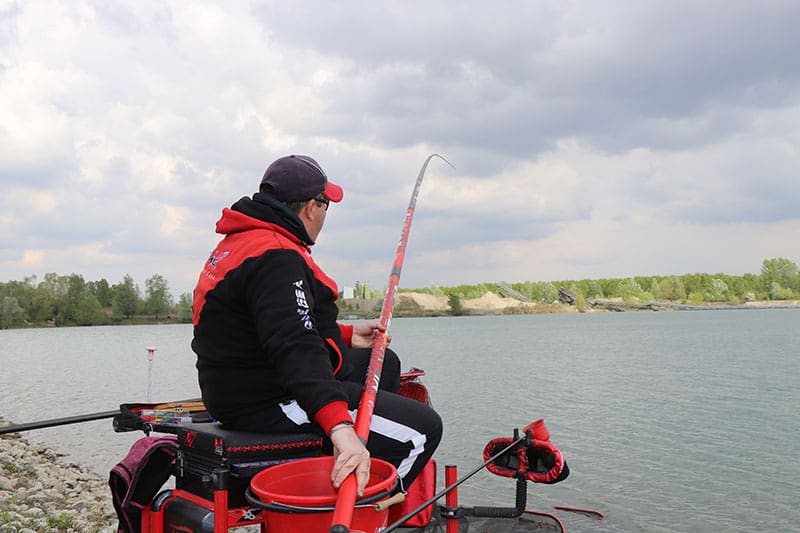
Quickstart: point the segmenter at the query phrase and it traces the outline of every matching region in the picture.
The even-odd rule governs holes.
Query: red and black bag
[[[146,436],[136,441],[125,458],[111,469],[109,480],[113,503],[119,522],[118,533],[138,533],[141,529],[142,511],[150,502],[173,473],[177,447],[177,438],[173,435],[165,435],[160,437]]]

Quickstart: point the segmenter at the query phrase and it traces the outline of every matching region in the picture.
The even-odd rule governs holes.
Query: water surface
[[[391,323],[392,344],[407,366],[423,367],[434,404],[445,420],[445,435],[436,456],[439,466],[456,463],[464,474],[481,464],[484,445],[493,438],[507,435],[538,418],[545,418],[554,442],[562,449],[573,472],[568,480],[556,486],[530,485],[528,507],[546,511],[556,504],[598,509],[607,515],[605,523],[561,514],[570,531],[797,531],[800,467],[795,454],[800,435],[797,418],[800,396],[798,390],[800,310],[754,310],[396,319]],[[147,347],[156,347],[152,393],[154,401],[191,398],[199,395],[190,347],[191,327],[170,325],[0,331],[0,416],[20,422],[115,409],[120,403],[144,401],[147,389]],[[28,436],[105,475],[140,434],[114,434],[107,420],[28,432]],[[458,489],[462,503],[513,505],[514,481],[481,472]]]

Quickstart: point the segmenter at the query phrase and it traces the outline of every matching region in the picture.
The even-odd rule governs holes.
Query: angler
[[[400,365],[396,355],[390,354],[392,363],[376,404],[377,414],[366,435],[356,435],[354,427],[371,348],[386,326],[372,322],[346,326],[337,322],[338,286],[312,258],[311,247],[315,244],[334,205],[344,200],[343,188],[329,180],[317,161],[307,155],[288,155],[271,162],[261,179],[258,193],[240,199],[223,211],[215,230],[224,237],[209,256],[222,259],[206,262],[194,293],[194,338],[191,345],[197,356],[197,367],[202,398],[211,416],[227,429],[271,433],[315,433],[323,439],[323,451],[334,456],[331,477],[336,488],[355,471],[358,493],[362,495],[369,479],[370,457],[386,460],[396,468],[403,488],[413,482],[432,455],[441,437],[441,419],[430,407],[397,395]]]

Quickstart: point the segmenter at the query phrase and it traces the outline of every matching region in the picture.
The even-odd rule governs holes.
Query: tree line
[[[86,281],[80,274],[60,275],[48,272],[40,282],[36,276],[29,276],[20,281],[0,282],[0,328],[43,326],[86,326],[140,322],[165,321],[190,322],[192,317],[192,296],[188,293],[181,294],[175,303],[165,278],[157,273],[146,279],[144,294],[130,275],[125,275],[120,282],[112,285],[104,278],[97,281]]]
[[[144,293],[128,274],[119,283],[111,285],[106,279],[86,282],[79,273],[63,276],[48,272],[40,282],[34,275],[19,281],[0,282],[0,329],[15,327],[93,325],[162,321],[190,322],[192,317],[192,295],[184,292],[175,301],[163,276],[155,274],[146,280]],[[800,300],[800,275],[797,264],[787,258],[773,258],[763,260],[760,274],[745,274],[741,276],[702,273],[673,276],[639,276],[627,278],[573,280],[542,282],[522,282],[505,285],[533,301],[549,303],[557,301],[561,287],[574,295],[577,306],[585,305],[586,300],[619,298],[628,302],[645,302],[655,300],[696,304],[725,302],[736,303],[759,300]],[[487,292],[504,293],[503,288],[496,282],[450,287],[432,287],[412,290],[447,297],[451,308],[457,309],[461,299],[478,298]],[[372,290],[367,283],[356,282],[354,297],[365,299],[382,297],[384,292]]]
[[[665,301],[690,304],[721,303],[741,303],[760,300],[800,300],[800,275],[797,264],[787,258],[772,258],[763,260],[760,274],[746,274],[739,276],[701,273],[666,276],[639,276],[624,278],[569,280],[541,282],[524,281],[505,285],[534,302],[551,303],[559,300],[559,289],[564,289],[573,295],[577,306],[585,305],[587,300],[618,299],[629,302]],[[475,285],[462,285],[448,288],[435,286],[415,291],[447,297],[451,307],[462,299],[478,298],[488,292],[502,293],[507,292],[497,283],[484,283]]]

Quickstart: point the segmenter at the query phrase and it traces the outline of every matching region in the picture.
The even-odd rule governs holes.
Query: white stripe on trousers
[[[423,451],[426,440],[426,436],[412,428],[381,416],[373,415],[370,426],[370,431],[401,443],[411,443],[412,447],[408,455],[397,468],[399,477],[403,478],[407,475],[416,459]],[[310,423],[308,415],[294,399],[289,402],[280,404],[281,409],[287,418],[297,425]],[[357,415],[357,410],[351,410],[350,414],[354,421]]]

